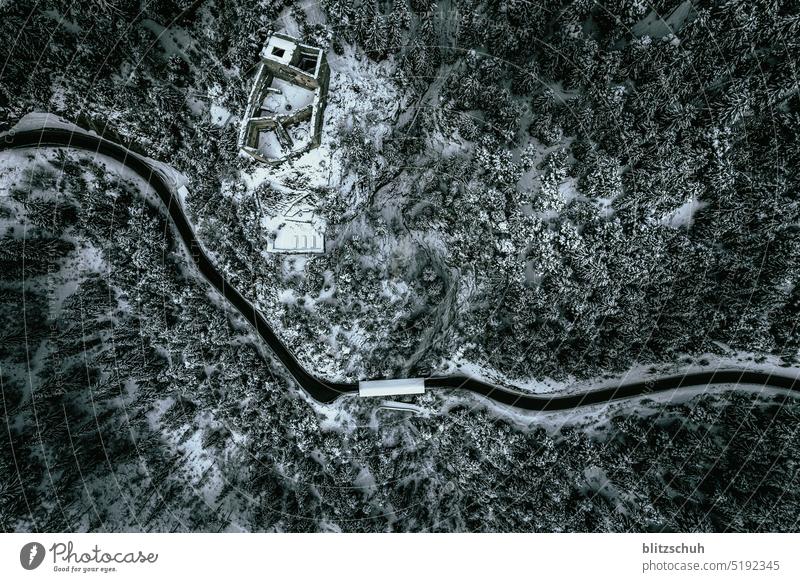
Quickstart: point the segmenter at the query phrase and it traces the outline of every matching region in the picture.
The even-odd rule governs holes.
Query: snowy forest
[[[283,340],[309,368],[332,380],[441,374],[465,367],[514,382],[587,380],[623,373],[635,365],[662,366],[740,355],[794,369],[800,355],[800,141],[800,2],[789,0],[610,0],[601,4],[590,0],[321,0],[317,3],[227,0],[93,0],[75,3],[44,0],[0,4],[0,133],[31,111],[51,113],[173,167],[188,178],[186,209],[200,238],[228,279],[257,302]],[[0,531],[798,531],[800,408],[794,399],[725,390],[670,403],[651,398],[569,417],[504,415],[467,394],[441,392],[408,399],[406,411],[384,409],[349,397],[326,407],[311,403],[240,317],[196,275],[147,186],[103,160],[70,151],[0,152],[0,400],[5,427],[0,433]],[[275,29],[325,49],[332,73],[323,140],[313,163],[300,159],[268,170],[238,154],[236,133],[261,48]],[[281,188],[312,192],[327,223],[325,254],[311,258],[267,254],[263,219]]]

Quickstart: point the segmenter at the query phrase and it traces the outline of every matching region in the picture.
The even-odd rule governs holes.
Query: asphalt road
[[[328,382],[309,373],[275,334],[260,311],[226,280],[203,251],[174,193],[165,178],[143,158],[120,145],[96,136],[63,129],[48,128],[43,129],[8,133],[0,142],[0,151],[16,148],[64,147],[101,154],[114,159],[134,171],[151,185],[160,198],[175,228],[198,269],[206,279],[253,327],[303,389],[318,402],[331,403],[341,395],[358,391],[358,384]],[[464,376],[432,377],[425,380],[425,389],[459,389],[471,391],[508,406],[535,411],[562,411],[640,396],[722,384],[788,390],[792,396],[800,395],[800,379],[754,371],[728,370],[716,370],[630,383],[562,396],[531,395]]]

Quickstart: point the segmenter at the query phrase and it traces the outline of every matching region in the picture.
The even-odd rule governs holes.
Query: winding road
[[[175,193],[165,177],[144,158],[121,145],[97,136],[68,129],[49,128],[9,132],[0,139],[0,150],[28,148],[61,147],[82,150],[110,157],[129,168],[150,184],[160,198],[167,213],[196,266],[207,280],[253,327],[304,390],[317,401],[328,404],[343,394],[358,392],[358,383],[331,383],[315,376],[305,369],[276,335],[260,311],[237,290],[231,286],[205,253],[196,237]],[[800,378],[755,371],[729,370],[716,370],[665,377],[559,396],[536,395],[520,392],[465,376],[432,377],[425,379],[425,389],[447,388],[472,391],[505,405],[532,411],[561,411],[646,395],[719,384],[738,385],[787,390],[794,396],[800,395]]]

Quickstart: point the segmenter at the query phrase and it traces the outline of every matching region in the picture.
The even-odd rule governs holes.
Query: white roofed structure
[[[318,231],[311,222],[288,220],[278,228],[274,239],[269,242],[268,252],[279,253],[311,253],[316,254],[325,252],[324,234]]]
[[[359,397],[387,396],[421,394],[425,392],[424,378],[412,378],[410,379],[376,380],[359,382]]]
[[[297,48],[297,44],[285,36],[274,35],[270,37],[267,45],[262,53],[262,57],[273,60],[285,65],[291,64]]]

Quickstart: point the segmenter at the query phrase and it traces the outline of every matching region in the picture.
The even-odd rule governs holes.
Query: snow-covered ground
[[[46,128],[67,130],[71,132],[100,137],[95,131],[86,130],[56,115],[45,112],[32,112],[21,118],[9,131],[0,133],[0,140],[7,134],[26,131],[33,131]],[[157,160],[130,151],[130,155],[140,158],[156,169],[163,176],[174,191],[186,186],[188,182],[187,177],[171,166]],[[139,179],[133,172],[121,165],[115,164],[115,171],[126,178]]]
[[[708,203],[692,198],[686,202],[662,219],[662,223],[673,228],[679,228],[681,227],[690,228],[694,219],[695,213],[705,207]]]

